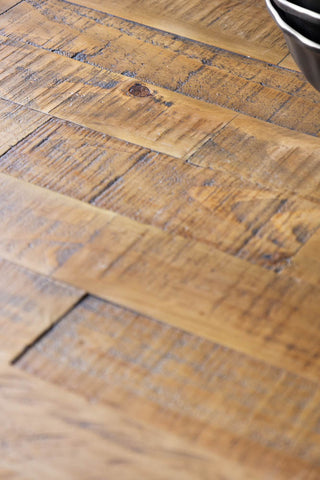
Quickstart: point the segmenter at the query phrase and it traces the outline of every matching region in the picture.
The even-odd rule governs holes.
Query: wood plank
[[[175,156],[189,155],[208,138],[210,134],[236,116],[235,112],[212,105],[163,89],[146,86],[134,88],[136,82],[126,77],[99,69],[90,65],[85,65],[69,58],[1,37],[4,41],[0,45],[0,96],[32,108],[36,110],[56,116],[122,139]]]
[[[26,269],[0,259],[0,363],[7,363],[22,351],[25,347],[33,342],[42,332],[46,330],[69,310],[83,295],[82,291],[32,272]]]
[[[319,255],[320,249],[320,231],[318,230],[316,234],[309,241],[306,246],[301,249],[296,257],[292,263],[288,272],[295,276],[299,278],[305,279],[307,278],[309,282],[315,285],[320,285],[320,259]]]
[[[241,172],[229,172],[221,169],[224,158],[213,168],[199,168],[191,163],[142,148],[54,118],[1,158],[0,171],[24,180],[125,215],[147,224],[151,224],[170,232],[177,233],[185,237],[203,241],[229,253],[278,271],[287,267],[289,261],[320,226],[319,205],[285,190],[291,187],[306,195],[314,185],[317,175],[308,176],[305,181],[291,185],[282,163],[280,169],[277,162],[272,168],[277,168],[276,173],[280,189],[271,189],[272,183],[269,176],[271,162],[259,162],[270,188],[265,189],[260,182],[244,180],[246,165],[242,158],[237,165]],[[284,137],[277,132],[277,137],[272,136],[262,128],[263,139],[269,141],[273,138],[275,146],[291,148]],[[289,136],[302,151],[303,139],[310,151],[316,143],[320,152],[320,138],[309,143],[306,138],[295,138],[290,131]],[[245,121],[246,132],[257,145],[262,142],[260,131],[256,134],[255,127],[248,131],[251,124]],[[309,167],[306,149],[301,167],[306,171]],[[252,163],[255,151],[252,146],[250,158]],[[201,159],[204,148],[198,153]],[[300,163],[299,152],[296,158]],[[314,159],[318,156],[314,150]],[[232,130],[232,122],[228,128]]]
[[[0,14],[7,11],[7,10],[11,8],[16,4],[17,4],[19,0],[0,0]]]
[[[15,471],[26,479],[45,478],[49,480],[85,480],[89,479],[104,480],[107,474],[109,478],[120,478],[124,480],[134,480],[144,478],[159,480],[174,478],[184,480],[211,479],[214,474],[223,480],[227,480],[233,470],[239,479],[254,478],[251,473],[246,477],[247,472],[239,466],[236,471],[233,464],[222,459],[208,450],[199,448],[191,443],[171,434],[149,427],[115,408],[91,405],[82,398],[11,369],[0,370],[0,413],[2,437],[6,440],[0,443],[0,467]]]
[[[150,151],[141,147],[74,124],[56,119],[51,119],[7,154],[1,157],[0,170],[11,175],[26,181],[70,196],[85,201],[90,202],[110,185],[120,178],[138,162],[142,161],[145,156],[150,155]]]
[[[91,240],[92,236],[97,234],[101,228],[106,226],[115,215],[108,211],[103,212],[84,203],[61,196],[57,196],[48,190],[40,189],[6,175],[0,175],[1,183],[0,198],[0,219],[2,223],[0,255],[1,257],[44,275],[51,275],[53,271],[66,261],[69,256]]]
[[[56,0],[47,0],[43,3],[33,2],[33,5],[23,2],[5,16],[0,19],[3,35],[72,57],[79,61],[132,77],[137,81],[150,83],[228,108],[273,123],[292,128],[313,135],[318,134],[320,129],[320,114],[319,96],[301,75],[266,63],[247,58],[208,46],[199,44],[154,30],[152,36],[149,28],[108,15],[71,5],[66,10],[64,1]],[[299,118],[299,122],[293,123],[292,118]]]
[[[26,266],[106,299],[134,309],[144,314],[251,355],[314,380],[318,380],[320,367],[319,346],[319,288],[289,277],[283,277],[221,252],[211,246],[166,233],[154,227],[144,225],[112,212],[99,209],[1,174],[1,219],[3,227],[0,233],[0,255]]]
[[[144,223],[154,225],[166,231],[176,233],[185,237],[208,243],[225,252],[277,271],[287,268],[288,263],[319,227],[320,221],[320,205],[285,191],[269,189],[253,182],[247,181],[237,175],[217,169],[199,168],[191,164],[187,164],[180,160],[153,155],[146,157],[96,198],[93,203],[100,207],[106,208]]]
[[[293,70],[299,70],[299,67],[298,67],[293,59],[293,58],[289,53],[279,64],[279,66]]]
[[[263,3],[250,0],[245,2],[212,0],[209,4],[206,0],[189,0],[187,9],[183,0],[142,0],[138,3],[132,0],[78,0],[73,3],[101,11],[162,30],[221,48],[269,62],[277,63],[285,57],[288,51],[281,33],[270,17]]]
[[[177,329],[92,297],[87,297],[51,332],[18,362],[19,367],[82,395],[92,402],[117,405],[135,418],[140,418],[162,429],[173,431],[199,445],[205,445],[234,460],[243,448],[252,452],[244,460],[244,465],[252,465],[252,456],[256,457],[258,471],[271,478],[281,477],[279,465],[287,464],[286,456],[302,461],[320,471],[319,457],[320,441],[316,431],[320,417],[319,411],[320,393],[319,384],[314,384],[289,373]],[[229,449],[227,441],[230,437],[238,438],[234,448]],[[274,471],[270,464],[268,450],[274,454]]]
[[[284,191],[295,191],[319,202],[320,182],[320,144],[317,138],[308,137],[286,129],[281,129],[257,120],[242,116],[238,116],[224,128],[220,130],[209,139],[189,160],[194,165],[215,169],[220,169],[238,175],[252,182],[272,188]]]
[[[46,115],[5,100],[0,98],[0,122],[1,126],[0,133],[0,155],[6,152],[12,146],[28,135],[39,126],[44,123],[47,119]]]

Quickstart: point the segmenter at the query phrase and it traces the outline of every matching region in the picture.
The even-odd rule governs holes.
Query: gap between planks
[[[182,329],[230,347],[318,382],[320,361],[316,355],[319,347],[317,328],[320,296],[318,288],[291,277],[280,276],[219,251],[210,246],[165,233],[154,227],[143,225],[115,213],[97,208],[1,174],[1,196],[3,224],[0,239],[0,255],[41,273],[73,285],[97,296],[132,309]],[[39,221],[41,225],[41,235],[38,227]],[[26,223],[30,228],[25,231]],[[305,318],[310,319],[306,325]]]
[[[85,17],[72,6],[66,11],[62,2],[47,0],[45,5],[32,6],[25,2],[0,20],[3,35],[36,46],[49,52],[55,52],[93,66],[103,68],[108,76],[108,69],[150,84],[162,87],[243,113],[269,122],[312,134],[317,134],[320,128],[318,117],[318,99],[315,91],[296,73],[237,56],[230,53],[207,48],[158,33],[154,42],[150,42],[150,32],[142,27],[137,31],[132,23],[121,21],[106,15],[101,19]],[[138,58],[132,55],[132,50],[138,52]],[[43,29],[42,24],[46,24],[47,28]]]
[[[166,32],[168,32],[206,44],[212,45],[227,50],[235,52],[242,55],[259,59],[267,62],[271,62],[276,64],[281,61],[287,51],[283,39],[281,48],[278,50],[270,45],[266,47],[261,46],[262,40],[255,42],[249,39],[251,37],[243,38],[239,35],[225,31],[217,25],[214,24],[212,28],[206,26],[205,23],[199,24],[191,20],[183,20],[179,15],[183,16],[184,6],[184,2],[176,2],[179,6],[175,11],[176,14],[167,15],[166,12],[168,5],[168,1],[154,3],[151,9],[147,1],[142,2],[139,6],[133,0],[79,0],[75,2],[65,2],[104,12],[116,16]],[[257,21],[257,11],[255,16],[249,11],[255,9],[255,2],[251,2],[252,4],[247,10],[245,19],[248,23]],[[266,10],[260,8],[259,13],[265,17],[265,24],[272,26],[274,31],[278,31],[276,27],[272,22]],[[203,18],[203,5],[199,7]],[[216,6],[222,10],[223,6],[221,3]],[[193,2],[195,6],[197,2]],[[247,17],[251,17],[249,21]]]

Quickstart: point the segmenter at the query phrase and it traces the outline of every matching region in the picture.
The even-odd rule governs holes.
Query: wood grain
[[[219,251],[211,246],[166,233],[154,227],[144,225],[112,212],[99,209],[11,178],[1,174],[2,230],[0,234],[0,254],[38,272],[52,276],[101,297],[129,307],[178,327],[244,352],[312,379],[317,379],[320,365],[318,331],[319,293],[318,288],[289,277],[282,277]],[[311,320],[306,325],[305,318]]]
[[[150,478],[157,480],[165,480],[169,478],[186,479],[212,479],[212,473],[216,472],[222,480],[227,480],[234,468],[231,462],[222,461],[208,450],[198,448],[193,444],[178,437],[150,427],[119,411],[115,408],[94,406],[79,397],[11,369],[0,370],[0,415],[2,436],[7,440],[0,445],[0,466],[15,471],[26,479],[45,478],[49,480],[59,478],[63,480],[83,480],[87,479],[104,480],[107,474],[109,478],[133,479]],[[248,478],[255,478],[249,474]]]
[[[299,278],[306,279],[310,283],[316,285],[320,285],[320,260],[319,256],[320,246],[320,231],[318,230],[305,247],[301,249],[301,250],[292,263],[289,273],[293,274]]]
[[[59,265],[64,263],[70,255],[89,242],[104,227],[110,222],[114,215],[112,212],[102,212],[98,209],[64,196],[57,196],[49,191],[37,188],[6,175],[0,175],[1,184],[0,195],[1,208],[0,219],[2,223],[0,257],[19,264],[43,275],[50,275]]]
[[[4,153],[14,145],[24,138],[39,126],[44,123],[47,119],[45,115],[26,108],[12,102],[7,101],[0,98],[0,121],[1,125],[0,134],[0,155]]]
[[[195,165],[174,159],[154,155],[145,158],[93,200],[95,205],[112,210],[144,223],[154,225],[167,231],[210,244],[223,251],[266,267],[279,271],[286,268],[288,263],[319,227],[320,221],[318,204],[285,191],[266,188],[254,182],[247,181],[240,175],[220,170],[218,165],[214,169],[206,168],[199,168]],[[218,163],[215,154],[213,163]]]
[[[265,188],[255,182],[249,182],[242,178],[246,172],[228,172],[220,168],[197,168],[192,159],[188,162],[145,149],[69,123],[53,119],[30,135],[15,148],[1,158],[0,170],[24,180],[125,215],[147,224],[152,224],[165,230],[208,243],[222,250],[275,270],[283,269],[290,259],[307,241],[320,225],[318,204],[281,190]],[[307,181],[295,189],[305,193]],[[289,181],[284,177],[283,184],[289,187]],[[200,159],[206,149],[202,148],[199,153]],[[307,170],[308,166],[305,160],[302,168]],[[290,134],[296,144],[300,141]],[[257,143],[262,141],[257,134]],[[310,179],[314,184],[316,176]],[[283,135],[279,138],[283,143]]]
[[[18,0],[0,0],[0,14],[7,11],[7,10],[11,8],[20,1]]]
[[[82,291],[39,275],[4,260],[0,259],[0,363],[7,363],[22,351],[26,346],[30,344],[44,331],[63,316],[83,295]]]
[[[320,268],[319,260],[320,238],[320,124],[319,97],[293,64],[280,30],[269,16],[263,0],[169,0],[81,0],[70,3],[64,0],[0,0],[0,480],[200,479],[221,480],[319,480]]]
[[[279,64],[279,66],[290,69],[295,70],[299,69],[299,67],[298,67],[293,59],[293,58],[289,53]]]
[[[302,75],[259,61],[244,57],[209,46],[196,44],[189,40],[153,30],[153,35],[150,29],[119,18],[71,5],[66,10],[64,1],[47,0],[43,2],[22,3],[0,19],[2,34],[17,40],[34,44],[41,48],[72,57],[79,61],[116,72],[140,81],[166,88],[264,120],[310,134],[318,134],[320,129],[319,118],[319,95],[306,81]],[[299,118],[299,122],[292,123],[294,118]]]
[[[235,112],[189,98],[167,90],[145,85],[147,96],[136,96],[130,93],[130,89],[137,83],[126,77],[99,69],[90,65],[85,65],[74,60],[57,54],[40,50],[30,45],[24,45],[20,42],[4,40],[0,46],[0,94],[5,98],[30,107],[36,110],[56,116],[122,139],[175,156],[189,155],[208,138],[210,134],[236,116]],[[6,59],[10,54],[10,66],[8,67]]]
[[[244,355],[132,312],[87,296],[55,329],[20,360],[17,366],[78,393],[92,401],[122,407],[136,418],[140,418],[159,427],[175,432],[197,444],[209,446],[215,451],[230,455],[232,460],[251,444],[252,452],[244,461],[244,465],[253,465],[251,457],[258,456],[263,465],[263,471],[269,471],[270,478],[281,478],[281,466],[291,457],[320,470],[319,455],[319,437],[316,433],[319,416],[320,391],[318,385]],[[274,453],[279,463],[272,468],[268,460],[268,450]],[[236,438],[235,452],[226,449],[227,439]]]
[[[150,150],[141,147],[71,123],[51,118],[47,123],[43,125],[7,154],[1,157],[0,170],[11,175],[29,182],[70,196],[85,201],[91,201],[121,177],[137,163],[143,160],[145,156],[150,155]]]
[[[280,31],[273,23],[263,3],[250,0],[243,2],[232,1],[222,2],[218,0],[214,0],[209,3],[204,0],[189,0],[187,8],[185,8],[185,2],[181,0],[170,1],[166,0],[142,0],[138,2],[131,0],[77,0],[75,3],[140,23],[198,41],[212,45],[269,62],[278,63],[286,56],[288,51]]]
[[[319,140],[304,136],[290,130],[277,128],[260,121],[246,117],[239,116],[214,135],[188,160],[194,165],[216,169],[220,169],[238,175],[245,179],[255,183],[284,191],[294,191],[318,202],[320,187],[320,145]]]
[[[114,301],[166,322],[249,354],[274,364],[283,366],[311,379],[318,379],[319,346],[317,322],[319,317],[319,292],[313,287],[290,278],[281,277],[249,265],[245,262],[217,251],[210,246],[175,236],[170,236],[150,227],[142,229],[118,215],[91,243],[80,250],[54,273],[55,277],[66,281],[108,300]],[[123,242],[121,251],[117,248],[116,256],[110,246],[116,242],[118,246]],[[311,321],[305,325],[305,318]]]

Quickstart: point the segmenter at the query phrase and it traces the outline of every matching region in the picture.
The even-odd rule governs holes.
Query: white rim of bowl
[[[276,1],[283,9],[289,13],[291,12],[303,14],[302,15],[307,18],[310,18],[310,21],[315,20],[319,20],[320,22],[320,13],[315,12],[302,6],[296,5],[286,0],[276,0]]]
[[[282,30],[283,30],[287,33],[293,36],[297,39],[302,43],[307,46],[320,51],[320,44],[317,43],[305,37],[301,34],[288,25],[280,16],[277,11],[273,6],[271,2],[271,0],[265,0],[268,8],[270,12],[274,19]]]

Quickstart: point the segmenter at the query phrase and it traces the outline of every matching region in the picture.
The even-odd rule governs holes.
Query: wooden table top
[[[320,480],[320,95],[305,80],[290,57],[281,33],[270,17],[262,0],[75,0],[0,0],[0,428],[0,480]]]

